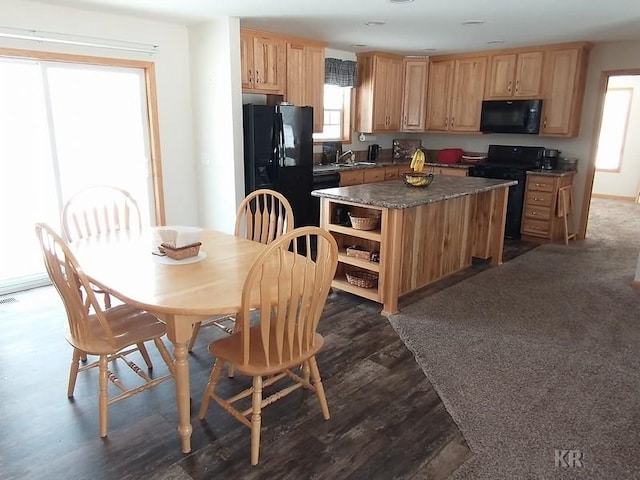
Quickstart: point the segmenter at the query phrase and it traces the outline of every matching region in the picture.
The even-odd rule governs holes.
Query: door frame
[[[582,204],[582,210],[580,220],[580,225],[578,231],[578,238],[585,239],[586,235],[589,212],[593,186],[596,170],[596,160],[598,144],[602,123],[602,118],[604,106],[604,102],[610,77],[630,75],[640,75],[640,69],[634,69],[609,70],[601,72],[598,94],[598,98],[595,111],[595,120],[592,135],[589,160],[587,167],[584,194]]]
[[[150,156],[155,222],[157,226],[165,225],[166,220],[165,211],[159,130],[159,125],[155,63],[144,61],[70,54],[6,48],[0,48],[0,57],[69,63],[115,67],[136,68],[144,71],[145,82],[150,150]]]

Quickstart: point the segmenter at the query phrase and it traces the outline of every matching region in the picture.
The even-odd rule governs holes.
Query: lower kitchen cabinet
[[[575,172],[565,172],[557,175],[549,174],[542,175],[528,174],[527,177],[521,231],[522,235],[533,237],[538,240],[549,241],[558,241],[564,239],[563,226],[563,219],[557,215],[558,209],[558,188],[572,184]]]

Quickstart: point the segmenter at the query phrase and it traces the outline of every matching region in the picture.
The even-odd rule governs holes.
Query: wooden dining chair
[[[78,373],[95,367],[99,368],[99,428],[101,437],[107,437],[108,421],[108,405],[158,385],[172,378],[173,369],[172,360],[161,337],[166,333],[165,324],[149,313],[125,304],[103,310],[87,278],[65,241],[48,225],[39,222],[35,228],[41,247],[47,271],[65,306],[68,323],[66,338],[73,349],[67,392],[69,398],[73,397]],[[170,373],[154,379],[127,357],[138,350],[150,371],[154,367],[143,343],[150,340],[154,342]],[[138,386],[127,388],[115,374],[118,370],[118,365],[108,366],[117,362],[129,367],[142,381]],[[85,353],[98,356],[98,360],[80,367],[80,358]],[[116,395],[109,396],[109,381],[120,391]]]
[[[268,244],[294,228],[294,219],[293,210],[289,202],[281,193],[268,189],[259,189],[246,196],[241,203],[237,211],[234,233],[237,236],[261,243]],[[216,317],[194,325],[192,336],[188,346],[188,352],[192,350],[200,330],[204,326],[216,326],[229,334],[233,333],[235,326],[235,318],[233,313]]]
[[[315,356],[323,344],[323,337],[316,331],[336,269],[338,251],[335,239],[327,232],[317,227],[300,227],[273,241],[255,260],[244,282],[240,310],[236,318],[239,329],[231,335],[212,342],[208,350],[216,358],[200,409],[199,418],[204,420],[211,398],[235,418],[251,429],[251,465],[258,464],[262,408],[303,387],[314,392],[320,405],[323,417],[328,420],[330,415]],[[253,377],[252,387],[225,399],[218,395],[216,388],[225,361],[239,373]],[[317,240],[317,254],[311,255],[313,240]],[[306,245],[306,253],[298,253],[299,244]],[[236,402],[249,404],[236,407]],[[263,391],[270,394],[263,398]],[[252,308],[258,306],[252,316]]]
[[[115,232],[127,232],[133,235],[139,235],[141,231],[141,215],[137,202],[128,191],[113,186],[93,186],[79,191],[69,198],[63,207],[62,216],[62,229],[63,235],[67,242],[72,242],[93,236]],[[103,295],[105,308],[111,307],[111,300],[109,295],[99,289],[94,289],[95,292]]]

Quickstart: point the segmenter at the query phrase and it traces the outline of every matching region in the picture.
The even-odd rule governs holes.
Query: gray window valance
[[[356,62],[354,61],[342,60],[334,58],[325,58],[325,84],[335,85],[343,87],[357,86],[357,81]]]

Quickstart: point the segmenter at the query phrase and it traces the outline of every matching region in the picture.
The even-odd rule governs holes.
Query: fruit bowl
[[[413,172],[403,174],[403,180],[406,185],[413,187],[425,187],[429,185],[433,181],[434,175],[431,173]]]

